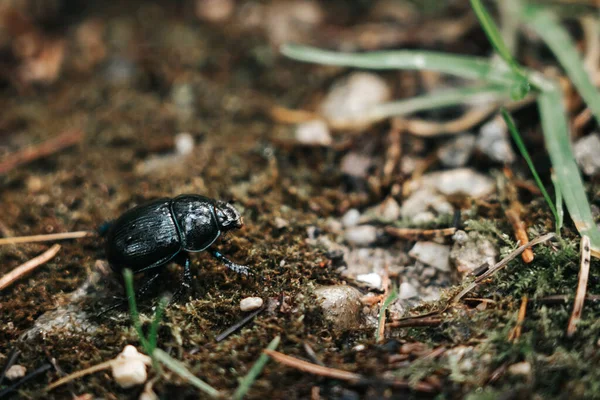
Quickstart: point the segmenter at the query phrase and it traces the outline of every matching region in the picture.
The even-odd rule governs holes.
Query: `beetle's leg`
[[[145,281],[141,288],[138,289],[135,293],[135,297],[138,298],[142,296],[143,294],[147,292],[154,282],[160,275],[164,271],[160,270],[162,271],[155,272],[154,275]],[[108,312],[121,307],[127,305],[129,301],[129,297],[121,297],[123,298],[115,297],[118,299],[116,302],[100,311],[95,317],[99,317]]]
[[[186,253],[181,253],[181,256],[175,261],[179,264],[183,266],[183,270],[180,288],[175,292],[172,298],[172,302],[176,301],[180,298],[183,293],[191,288],[192,279],[190,267],[191,263],[189,255]]]
[[[235,263],[226,258],[219,252],[215,250],[211,251],[211,253],[214,257],[220,261],[229,269],[237,273],[245,275],[251,275],[251,273],[250,269],[246,266]]]

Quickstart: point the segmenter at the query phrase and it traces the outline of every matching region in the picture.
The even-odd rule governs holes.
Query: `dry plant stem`
[[[576,326],[581,317],[584,301],[586,296],[588,279],[590,266],[591,250],[590,241],[588,237],[584,235],[581,239],[580,245],[581,249],[581,258],[580,269],[578,279],[578,285],[572,313],[568,323],[567,332],[567,337],[572,337],[576,331]]]
[[[388,148],[386,154],[385,162],[383,168],[383,180],[386,185],[391,183],[394,170],[397,168],[402,152],[401,142],[402,132],[394,127],[392,127],[389,132],[388,137]]]
[[[50,260],[57,254],[61,247],[60,245],[56,244],[49,249],[43,253],[36,257],[22,264],[11,271],[7,274],[0,278],[0,290],[2,290],[9,286],[17,280],[21,278],[32,271],[36,268]]]
[[[414,318],[396,321],[391,322],[387,324],[387,327],[403,328],[412,327],[421,327],[436,326],[442,323],[442,319],[438,317],[429,317],[425,318],[419,317],[414,317]]]
[[[511,208],[505,211],[505,214],[512,226],[515,233],[515,236],[519,243],[523,245],[529,243],[525,224],[522,220],[517,210],[511,206]],[[531,248],[526,248],[521,255],[522,258],[525,263],[529,263],[534,260],[534,255]]]
[[[519,255],[526,249],[533,246],[547,241],[556,236],[556,233],[549,233],[533,240],[527,244],[521,246],[509,254],[509,255],[482,274],[455,296],[453,297],[448,306],[457,302],[468,293],[476,287],[483,281],[507,265],[511,261]]]
[[[270,113],[271,117],[275,122],[287,124],[296,124],[313,120],[320,118],[318,114],[310,111],[289,109],[284,107],[279,106],[275,106],[271,108]]]
[[[510,341],[516,341],[521,337],[523,323],[525,319],[528,300],[527,296],[523,296],[519,311],[515,328],[510,332],[508,339]]]
[[[110,368],[114,361],[115,360],[110,360],[104,362],[85,369],[83,370],[77,371],[73,373],[62,378],[46,387],[44,391],[51,391],[57,387],[74,380],[87,375],[106,369]]]
[[[569,300],[569,295],[550,295],[544,297],[538,298],[534,300],[536,303],[553,305],[554,304],[566,304]],[[587,294],[584,299],[589,302],[600,302],[600,295],[593,295]]]
[[[0,245],[13,244],[23,243],[42,242],[73,239],[95,236],[97,234],[93,231],[76,231],[74,232],[70,232],[51,234],[47,234],[27,236],[16,237],[0,238]]]
[[[445,122],[438,122],[419,119],[408,119],[397,117],[393,119],[393,125],[406,131],[414,135],[424,137],[428,137],[444,135],[452,135],[464,132],[486,119],[490,115],[497,109],[497,105],[483,107],[474,107],[465,112],[463,115],[453,120]]]
[[[277,362],[310,374],[347,381],[351,383],[362,383],[360,382],[370,383],[369,379],[359,374],[328,367],[319,366],[297,358],[286,355],[277,351],[265,349],[264,352]],[[382,384],[386,384],[394,387],[410,389],[425,392],[431,392],[435,390],[431,385],[421,382],[411,385],[408,382],[396,380],[388,381],[379,380]]]
[[[456,232],[456,228],[430,229],[399,228],[393,227],[386,227],[385,232],[391,236],[402,239],[411,240],[417,240],[439,238],[448,236],[452,236]]]
[[[78,130],[70,130],[49,139],[38,145],[29,147],[6,157],[0,162],[0,174],[4,174],[19,166],[50,155],[80,142],[84,136],[82,131]]]

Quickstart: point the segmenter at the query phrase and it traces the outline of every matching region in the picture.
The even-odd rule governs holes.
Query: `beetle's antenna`
[[[46,234],[27,236],[14,237],[0,238],[0,245],[23,243],[41,242],[62,240],[75,239],[94,236],[98,234],[93,231],[76,231],[72,232],[68,232],[51,234]]]

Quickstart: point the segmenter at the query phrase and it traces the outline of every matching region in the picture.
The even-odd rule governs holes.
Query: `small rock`
[[[460,372],[467,373],[472,371],[475,367],[474,360],[476,354],[473,348],[474,347],[464,346],[461,345],[447,350],[444,356],[448,361],[451,366],[455,366]]]
[[[278,46],[284,43],[306,43],[324,19],[325,15],[323,8],[318,2],[307,0],[290,0],[288,1],[280,1],[270,2],[266,9],[264,16],[259,23],[265,29],[270,42],[274,46]]]
[[[356,246],[368,246],[374,243],[377,239],[377,231],[376,227],[369,225],[362,225],[358,226],[352,227],[346,230],[344,236],[346,241],[350,244]]]
[[[498,116],[481,127],[477,141],[477,149],[488,156],[493,161],[504,163],[513,163],[516,157],[510,143],[506,124],[501,116]]]
[[[327,124],[321,120],[311,120],[297,125],[295,131],[295,137],[296,141],[304,145],[321,146],[330,146],[332,143],[332,139]]]
[[[450,271],[449,261],[450,247],[445,245],[439,244],[432,242],[416,242],[412,249],[410,251],[408,255],[423,263],[434,267],[440,271],[445,272]]]
[[[438,148],[437,155],[443,166],[455,168],[464,166],[471,156],[475,147],[476,138],[473,134],[465,133],[454,138]]]
[[[359,328],[361,321],[361,313],[362,305],[360,300],[362,296],[358,290],[352,287],[343,285],[321,286],[314,291],[317,298],[317,302],[323,313],[324,318],[332,324],[336,329],[343,330],[349,330]]]
[[[531,376],[531,364],[528,362],[524,361],[522,362],[516,363],[509,366],[508,369],[509,374],[514,375]]]
[[[372,288],[377,289],[381,289],[382,281],[382,276],[376,273],[369,273],[367,274],[360,274],[356,276],[356,280],[360,282],[365,283]]]
[[[498,252],[493,242],[476,232],[473,231],[468,233],[466,240],[460,241],[455,241],[450,252],[449,258],[452,263],[459,272],[464,275],[474,270],[486,262],[490,265],[495,265]]]
[[[333,129],[338,129],[360,131],[371,125],[372,121],[368,114],[371,108],[389,100],[391,96],[391,90],[385,81],[376,74],[364,72],[355,72],[345,78],[343,78],[335,83],[321,104],[320,110],[322,114]]]
[[[461,230],[457,230],[452,237],[452,240],[456,243],[462,244],[468,241],[468,235],[465,231]]]
[[[427,188],[423,188],[414,192],[407,198],[404,201],[401,208],[401,217],[407,221],[415,223],[420,223],[429,222],[435,219],[435,215],[430,211],[433,210],[440,215],[449,214],[453,214],[453,207],[444,197]]]
[[[144,383],[147,379],[146,365],[151,364],[151,358],[138,352],[135,346],[127,345],[123,350],[113,361],[111,365],[112,374],[117,384],[123,388],[127,388]]]
[[[5,377],[9,380],[14,380],[19,379],[25,376],[27,371],[26,367],[16,364],[10,367],[5,373]]]
[[[420,179],[411,181],[409,185],[409,189],[416,191],[423,188],[428,188],[439,192],[447,196],[456,195],[463,195],[477,198],[485,196],[493,192],[495,188],[495,183],[493,179],[485,175],[479,173],[469,168],[460,168],[450,170],[425,174]]]
[[[193,150],[195,145],[193,136],[190,133],[184,132],[176,135],[174,139],[175,145],[175,150],[177,154],[182,155],[186,155],[191,154]]]
[[[600,136],[597,132],[592,134],[579,139],[574,145],[574,155],[580,167],[581,167],[585,175],[594,175],[600,171],[600,159],[598,155],[600,152]]]
[[[352,348],[353,351],[358,352],[364,351],[366,348],[367,347],[363,344],[358,344]]]
[[[368,172],[369,168],[373,165],[373,160],[369,157],[355,152],[351,152],[342,157],[340,168],[343,173],[352,177],[361,178],[365,178],[368,176]]]
[[[235,8],[235,0],[196,0],[195,5],[195,13],[197,18],[203,21],[214,23],[223,22],[227,20],[232,15]]]
[[[249,297],[242,299],[240,302],[240,309],[245,312],[248,311],[252,311],[260,308],[263,304],[263,299],[259,297]]]
[[[400,218],[401,212],[401,208],[400,206],[393,197],[389,196],[381,203],[375,206],[368,209],[364,212],[364,216],[361,220],[361,222],[373,221],[373,220],[386,223],[394,222]]]
[[[277,229],[281,229],[285,228],[289,226],[289,222],[285,219],[280,217],[275,217],[274,222],[275,225]]]
[[[402,299],[408,299],[412,298],[417,297],[418,293],[415,287],[409,283],[408,282],[404,282],[400,284],[399,291],[399,298]]]
[[[357,225],[359,221],[361,216],[360,212],[356,209],[351,209],[346,212],[342,218],[342,223],[344,227],[348,228],[353,227]]]

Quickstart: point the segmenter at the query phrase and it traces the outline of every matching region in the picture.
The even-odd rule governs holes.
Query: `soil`
[[[83,131],[83,140],[46,157],[15,167],[0,177],[2,194],[1,235],[14,236],[96,229],[134,205],[153,199],[191,192],[232,202],[243,215],[245,226],[221,239],[214,246],[229,258],[252,268],[255,277],[237,276],[205,252],[192,255],[193,284],[187,298],[169,306],[159,329],[158,347],[185,364],[198,377],[230,396],[275,335],[282,336],[277,351],[313,362],[303,346],[308,343],[324,365],[361,374],[370,379],[356,382],[320,377],[270,361],[247,394],[247,399],[360,398],[599,398],[598,304],[588,302],[575,339],[564,338],[579,270],[577,239],[574,227],[567,225],[560,241],[540,246],[532,265],[517,261],[470,297],[489,299],[488,303],[471,299],[447,311],[437,325],[387,329],[386,339],[377,343],[373,326],[366,324],[342,332],[324,318],[312,291],[320,285],[353,284],[343,277],[331,254],[306,240],[314,228],[333,238],[329,222],[340,219],[349,208],[367,209],[391,195],[401,202],[398,185],[410,178],[397,171],[391,182],[383,174],[389,122],[377,124],[361,134],[336,135],[333,146],[305,146],[288,139],[293,129],[272,116],[272,107],[312,110],[335,78],[348,73],[345,69],[302,64],[280,56],[262,28],[249,29],[238,22],[199,23],[189,2],[108,2],[78,7],[65,0],[65,7],[46,19],[34,17],[33,24],[48,37],[65,37],[69,45],[59,78],[48,84],[17,79],[19,61],[5,56],[0,106],[0,157],[68,131]],[[105,263],[103,240],[94,237],[62,242],[58,256],[0,293],[0,365],[14,348],[21,352],[17,363],[32,371],[49,362],[53,367],[22,385],[13,398],[63,398],[88,394],[95,398],[138,398],[143,388],[121,389],[107,371],[91,374],[46,393],[42,389],[62,376],[114,358],[128,343],[142,348],[126,307],[97,315],[123,293],[119,277]],[[499,211],[497,198],[477,206],[463,199],[450,199],[469,213],[467,219],[479,222],[476,229],[495,241],[505,256],[517,241],[497,236],[498,231],[512,236],[512,228]],[[152,389],[162,398],[197,398],[203,395],[187,381],[164,369],[149,372],[157,378]],[[160,293],[178,290],[181,269],[171,264],[157,288],[138,299],[144,329],[148,329]],[[77,28],[90,21],[102,25],[106,55],[97,62],[83,63],[90,51],[77,46]],[[325,2],[330,26],[351,26],[365,18],[366,2]],[[0,276],[47,249],[47,244],[0,246]],[[551,215],[542,211],[543,199],[521,189],[529,226],[541,234],[553,229]],[[490,49],[475,26],[462,43],[428,43],[428,48],[486,56]],[[240,300],[253,295],[266,299],[267,308],[236,333],[217,343],[216,336],[248,315],[239,309]],[[344,175],[339,162],[350,151],[366,153],[374,160],[370,180]],[[403,136],[404,152],[425,158],[439,142]],[[528,144],[541,146],[535,108],[526,108],[518,115],[523,124],[532,126]],[[509,340],[523,296],[531,297],[520,340]],[[414,315],[435,309],[461,288],[456,286],[444,290],[441,300],[408,308],[404,315]],[[185,131],[194,138],[194,150],[185,156],[174,152],[176,136]],[[406,252],[414,241],[390,239],[382,245],[393,252]],[[483,171],[503,167],[478,157],[471,165]],[[600,291],[594,260],[588,291],[592,295]],[[41,322],[58,318],[57,310],[63,316],[57,328],[46,330]],[[567,302],[544,303],[544,296],[566,295]],[[528,362],[530,372],[513,372],[511,365]],[[408,382],[412,389],[387,384],[392,378]],[[389,72],[380,75],[394,83],[398,74]],[[427,384],[430,393],[418,389],[418,382]],[[377,304],[366,313],[377,315]],[[514,168],[528,174],[520,163]],[[427,357],[434,350],[442,356]]]

